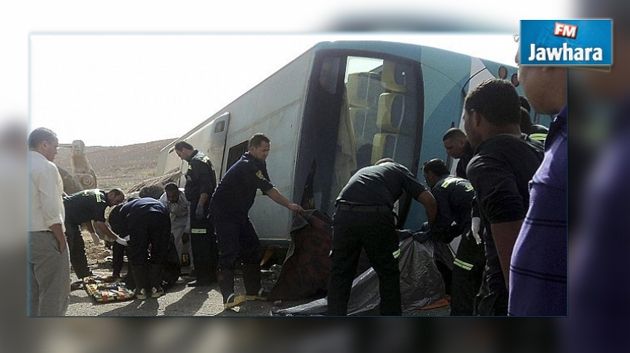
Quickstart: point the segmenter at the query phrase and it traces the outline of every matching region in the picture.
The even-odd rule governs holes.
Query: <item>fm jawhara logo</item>
[[[613,54],[612,49],[612,19],[580,19],[578,20],[522,20],[520,34],[520,65],[571,66],[597,66],[601,67],[611,66]]]

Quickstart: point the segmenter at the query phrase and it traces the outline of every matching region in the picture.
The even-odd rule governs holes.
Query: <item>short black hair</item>
[[[180,141],[175,144],[175,150],[180,151],[183,149],[194,150],[194,147],[190,144],[184,141]]]
[[[442,141],[446,141],[448,139],[457,137],[458,138],[466,138],[466,136],[465,132],[458,128],[453,127],[448,130],[444,133]]]
[[[113,193],[114,196],[122,196],[123,198],[125,197],[124,193],[121,189],[117,188],[112,188],[106,193]]]
[[[431,172],[437,176],[451,175],[450,174],[450,172],[447,167],[444,161],[440,160],[442,159],[435,158],[428,161],[424,163],[423,169],[424,173]]]
[[[155,185],[151,185],[142,187],[139,192],[139,197],[142,198],[148,197],[151,198],[158,200],[164,192],[164,188],[161,185],[157,184]]]
[[[167,191],[176,192],[174,191],[179,191],[179,189],[176,183],[172,182],[169,182],[164,186],[164,190]]]
[[[397,163],[391,158],[382,158],[374,163],[374,165],[379,165],[381,164],[390,162],[391,163]]]
[[[465,102],[465,108],[467,112],[477,112],[483,116],[487,121],[496,126],[502,126],[520,123],[520,98],[514,86],[508,80],[492,79],[483,82],[467,95]]]
[[[256,133],[249,139],[248,144],[248,148],[250,148],[255,147],[253,148],[259,147],[262,143],[263,141],[269,144],[270,143],[270,139],[262,133]]]
[[[37,128],[30,133],[28,139],[29,148],[34,149],[38,147],[41,143],[45,141],[50,142],[58,141],[56,134],[51,130],[47,128],[41,127]]]

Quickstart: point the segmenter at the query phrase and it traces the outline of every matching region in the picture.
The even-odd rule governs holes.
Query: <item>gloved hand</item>
[[[101,240],[99,236],[95,233],[90,233],[92,240],[92,241],[95,245],[99,245],[101,244]]]
[[[195,218],[198,220],[202,220],[204,217],[204,209],[203,205],[197,205],[195,213]]]

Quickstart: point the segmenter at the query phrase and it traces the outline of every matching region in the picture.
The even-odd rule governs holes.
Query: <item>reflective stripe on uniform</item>
[[[397,250],[392,253],[392,254],[394,258],[398,258],[400,255],[401,251],[402,250],[398,249]]]
[[[474,266],[474,265],[463,261],[456,258],[453,263],[457,266],[465,270],[470,271]]]
[[[204,228],[199,229],[197,228],[192,228],[191,231],[192,234],[206,234],[207,230]]]
[[[530,138],[533,140],[540,141],[538,142],[543,142],[546,140],[547,134],[545,133],[532,133],[534,134],[530,134],[529,137]]]

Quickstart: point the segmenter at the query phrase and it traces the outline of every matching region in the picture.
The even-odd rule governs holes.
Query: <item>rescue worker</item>
[[[465,133],[461,129],[455,128],[450,128],[443,136],[443,143],[448,156],[455,159],[459,159],[456,169],[456,176],[462,178],[466,179],[466,168],[470,160],[473,156],[473,150],[469,142]]]
[[[546,139],[548,134],[548,129],[544,126],[532,123],[529,113],[526,108],[522,107],[520,112],[521,116],[521,120],[520,124],[521,132],[527,135],[531,139],[539,142],[544,145]]]
[[[436,217],[437,209],[435,199],[407,168],[389,158],[378,160],[375,165],[362,168],[353,175],[337,197],[335,214],[333,220],[333,243],[331,276],[328,292],[328,314],[335,316],[347,316],[347,305],[361,250],[365,249],[367,256],[379,279],[380,303],[380,315],[401,315],[400,274],[398,260],[400,252],[393,207],[404,191],[422,204],[426,209],[428,221],[431,225]]]
[[[81,232],[81,224],[87,223],[88,229],[97,242],[99,238],[95,234],[94,230],[100,235],[110,240],[116,240],[118,237],[108,226],[105,222],[105,212],[106,208],[115,206],[123,202],[125,197],[123,192],[117,188],[106,191],[98,189],[92,189],[80,191],[69,196],[65,196],[63,200],[66,215],[65,224],[66,229],[65,233],[68,241],[70,253],[70,260],[73,268],[76,274],[79,279],[93,275],[88,266],[85,250],[85,244]]]
[[[304,212],[301,206],[290,201],[278,191],[270,181],[265,162],[270,150],[270,139],[263,134],[257,133],[250,138],[248,144],[248,151],[233,165],[229,169],[217,187],[212,198],[211,211],[219,248],[219,283],[223,299],[224,307],[228,309],[238,305],[249,299],[265,299],[261,286],[260,262],[262,254],[257,234],[248,216],[249,210],[253,204],[258,189],[275,202],[294,212]],[[246,296],[234,294],[234,270],[239,257],[243,264],[243,273]]]
[[[471,211],[474,194],[474,190],[468,180],[451,176],[445,163],[439,159],[432,159],[424,164],[423,170],[425,179],[437,203],[438,213],[430,232],[432,240],[449,243],[457,237],[461,236],[454,263],[450,285],[451,301],[451,316],[473,315],[473,301],[480,287],[485,261],[484,250],[480,240],[474,237],[471,230]]]
[[[209,209],[210,199],[216,187],[216,175],[210,159],[204,154],[185,141],[181,141],[175,144],[175,151],[180,158],[188,163],[188,169],[186,173],[185,198],[190,202],[190,218],[191,240],[196,281],[187,284],[192,287],[201,286],[207,286],[216,281],[217,261],[218,252],[215,234],[209,216]]]
[[[162,273],[168,250],[171,229],[169,213],[165,206],[157,200],[148,197],[135,199],[115,207],[110,213],[109,222],[113,230],[122,236],[129,237],[127,251],[131,271],[135,287],[136,299],[145,300],[149,294],[153,299],[165,294],[162,285]]]

